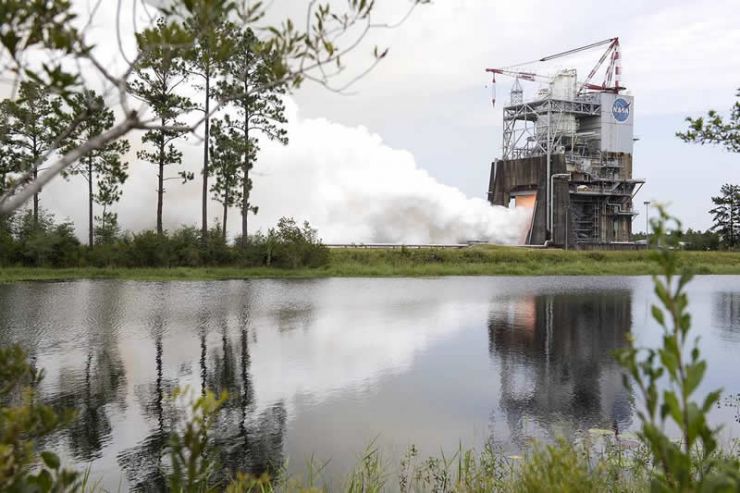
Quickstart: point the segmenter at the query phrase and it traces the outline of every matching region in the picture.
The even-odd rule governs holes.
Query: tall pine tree
[[[62,100],[48,91],[40,84],[30,81],[24,81],[20,86],[17,100],[5,100],[0,105],[3,135],[0,141],[0,151],[3,155],[0,164],[3,169],[0,174],[5,182],[12,176],[30,172],[33,180],[37,180],[40,164],[60,145],[59,138],[62,131],[61,122],[63,118]],[[39,192],[33,194],[33,223],[38,225],[39,215]]]
[[[163,210],[165,167],[182,164],[182,152],[175,147],[174,142],[184,137],[187,132],[180,119],[182,115],[193,109],[193,104],[189,99],[176,93],[187,77],[183,55],[189,43],[189,36],[175,24],[169,24],[160,19],[154,28],[146,30],[136,35],[140,53],[139,60],[135,68],[136,79],[130,85],[131,93],[148,104],[156,116],[160,127],[146,132],[141,141],[148,147],[136,153],[137,157],[157,166],[158,173],[156,227],[158,233],[163,234]],[[180,171],[179,175],[184,181],[193,180],[194,174]]]
[[[715,207],[709,211],[713,216],[714,223],[712,230],[720,235],[722,243],[729,248],[734,248],[740,245],[740,186],[736,185],[726,184],[721,187],[721,195],[712,198]]]
[[[121,198],[121,185],[126,181],[128,164],[122,161],[122,155],[129,151],[130,147],[128,140],[121,139],[111,142],[86,154],[79,162],[66,170],[65,175],[81,175],[87,180],[88,204],[88,244],[92,248],[94,244],[94,205],[97,204],[103,207],[102,215],[97,218],[102,223],[113,221],[108,208]],[[83,143],[97,136],[113,127],[115,120],[113,111],[107,108],[103,99],[93,91],[87,90],[74,95],[70,100],[71,114],[67,117],[73,130],[65,139],[62,152],[77,148]],[[71,125],[74,120],[80,121],[77,125]]]
[[[243,197],[242,177],[243,163],[242,152],[243,148],[240,134],[232,128],[232,123],[229,115],[225,115],[223,119],[214,120],[211,133],[211,164],[208,171],[215,179],[210,189],[216,201],[222,204],[223,210],[223,225],[222,234],[225,242],[227,235],[228,212],[230,208],[241,204]],[[250,142],[249,152],[256,153],[256,142]],[[254,156],[250,156],[248,162],[254,162]],[[252,211],[256,214],[257,208],[252,206]]]
[[[229,35],[235,48],[232,56],[224,62],[224,80],[218,85],[218,97],[234,111],[224,119],[222,133],[228,135],[229,144],[240,156],[241,166],[237,173],[237,178],[234,182],[239,191],[242,221],[241,236],[245,242],[248,238],[248,216],[250,212],[256,213],[257,208],[251,204],[250,197],[252,186],[250,172],[256,160],[259,136],[286,144],[287,140],[285,109],[282,97],[286,90],[286,85],[280,82],[279,71],[283,69],[280,61],[269,44],[261,42],[250,28],[241,29],[230,25]]]
[[[192,49],[189,53],[187,66],[190,74],[195,76],[198,80],[198,89],[202,90],[203,103],[198,109],[202,111],[204,118],[204,132],[202,175],[201,234],[204,242],[207,237],[208,226],[209,174],[210,142],[211,102],[214,95],[215,80],[218,75],[221,64],[233,54],[229,38],[225,34],[224,26],[228,24],[228,17],[235,7],[234,3],[228,0],[193,0],[188,7],[188,13],[184,24],[192,39]]]

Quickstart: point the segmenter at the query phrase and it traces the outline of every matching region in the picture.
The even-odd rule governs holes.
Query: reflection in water
[[[58,408],[68,408],[77,410],[77,416],[70,426],[60,433],[68,442],[72,453],[76,460],[87,461],[99,457],[102,449],[111,438],[112,428],[109,416],[109,406],[114,403],[121,407],[125,406],[125,391],[126,377],[118,347],[117,339],[120,321],[122,315],[118,297],[120,286],[113,284],[109,284],[98,290],[90,290],[85,293],[86,305],[84,309],[85,316],[82,322],[88,342],[84,345],[86,356],[77,360],[74,365],[64,366],[59,369],[59,381],[57,390],[45,397],[47,402]]]
[[[624,346],[631,326],[631,291],[603,291],[597,294],[540,294],[495,302],[489,318],[489,350],[500,362],[501,395],[500,404],[505,414],[512,437],[519,444],[538,428],[552,436],[570,432],[569,425],[576,423],[581,427],[617,427],[622,430],[629,425],[632,410],[621,380],[621,373],[612,356],[614,350]]]
[[[243,304],[238,318],[231,320],[229,307],[222,303],[212,304],[205,302],[199,305],[196,330],[199,350],[198,364],[199,390],[203,393],[208,389],[216,393],[227,392],[229,397],[219,414],[211,432],[210,438],[217,456],[213,458],[220,467],[213,481],[224,481],[240,472],[259,474],[266,472],[272,473],[284,463],[283,446],[287,415],[283,403],[277,403],[259,412],[255,408],[250,372],[249,337],[249,304]],[[151,333],[155,346],[156,381],[154,385],[143,386],[137,389],[137,397],[143,406],[145,414],[153,425],[147,437],[134,447],[122,451],[118,456],[118,461],[124,471],[131,488],[137,490],[162,490],[165,486],[165,472],[167,467],[166,446],[169,433],[177,421],[178,413],[171,395],[177,385],[177,375],[165,376],[163,367],[164,337],[166,333],[166,319],[172,315],[166,312],[166,302],[156,304],[151,314]],[[188,365],[184,364],[179,369],[189,372]],[[233,342],[232,334],[237,334],[237,344]]]
[[[660,333],[648,320],[652,287],[649,278],[530,278],[338,279],[295,281],[168,282],[164,283],[101,281],[0,285],[0,343],[20,342],[47,374],[40,390],[44,398],[59,406],[75,407],[79,417],[72,429],[52,436],[48,445],[91,468],[94,479],[101,478],[105,489],[162,490],[169,458],[164,455],[169,431],[183,414],[171,397],[175,387],[189,387],[196,396],[206,388],[230,393],[210,437],[218,446],[219,480],[240,471],[271,472],[289,460],[298,474],[309,456],[331,461],[326,470],[330,480],[344,477],[370,440],[389,453],[389,464],[412,442],[430,454],[459,445],[478,447],[492,436],[516,449],[528,436],[551,437],[590,427],[630,427],[631,407],[611,351],[624,345],[628,332],[644,343]],[[709,385],[737,393],[733,369],[740,346],[738,303],[740,276],[696,280],[689,287],[696,327],[714,326],[701,336],[710,364]],[[734,413],[722,422],[734,423]]]
[[[724,339],[734,342],[740,342],[740,292],[731,292],[723,291],[715,293],[713,297],[712,310],[713,325],[720,329]]]

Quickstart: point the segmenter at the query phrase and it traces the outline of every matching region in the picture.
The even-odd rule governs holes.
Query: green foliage
[[[88,188],[89,246],[94,245],[94,203],[103,206],[103,218],[108,214],[107,209],[121,198],[121,187],[128,177],[127,170],[128,164],[121,161],[121,156],[130,150],[130,145],[126,139],[112,141],[87,153],[79,162],[66,170],[64,175],[82,175],[87,181]],[[81,146],[89,140],[96,137],[114,126],[114,112],[107,107],[102,97],[89,89],[72,96],[70,100],[71,113],[67,116],[63,126],[74,129],[66,135],[61,152],[69,152]]]
[[[151,163],[157,166],[158,174],[156,221],[158,234],[163,232],[163,211],[165,167],[182,164],[182,153],[175,145],[175,141],[183,138],[188,133],[188,129],[179,118],[194,108],[192,102],[186,97],[180,95],[175,91],[187,78],[187,74],[184,56],[189,45],[189,35],[179,26],[159,18],[155,26],[136,35],[140,53],[138,61],[134,67],[136,78],[130,85],[130,90],[134,96],[146,103],[151,107],[159,126],[146,131],[141,142],[149,147],[137,152],[137,158]],[[185,182],[194,179],[194,174],[181,171],[178,175]]]
[[[80,484],[80,477],[77,472],[62,468],[59,457],[50,451],[37,451],[37,441],[71,422],[73,415],[69,413],[59,415],[50,407],[38,402],[36,388],[43,377],[42,373],[30,365],[24,352],[16,346],[0,349],[0,491],[23,492],[78,491]]]
[[[233,111],[215,125],[213,134],[215,138],[213,155],[218,158],[216,174],[217,181],[212,188],[226,208],[238,204],[242,215],[242,236],[248,236],[247,217],[250,212],[256,214],[258,209],[249,201],[253,183],[249,175],[259,152],[259,136],[286,144],[287,140],[285,109],[282,96],[286,93],[286,84],[273,70],[277,53],[267,44],[258,39],[251,28],[239,28],[231,23],[226,31],[235,52],[221,63],[224,78],[218,82],[217,96],[222,103]]]
[[[212,444],[209,439],[209,433],[215,421],[218,411],[227,400],[228,396],[225,392],[218,397],[210,391],[195,400],[191,406],[189,419],[186,420],[182,428],[170,434],[168,445],[168,452],[171,470],[167,477],[169,489],[174,492],[200,492],[219,491],[210,484],[214,471],[215,465],[212,459]],[[182,395],[181,390],[176,390],[175,397]]]
[[[683,235],[684,241],[684,249],[698,251],[715,251],[719,249],[720,245],[720,238],[718,234],[710,230],[704,232],[697,230],[688,229]]]
[[[73,225],[69,222],[55,223],[53,215],[46,213],[41,209],[37,220],[35,219],[32,211],[26,211],[9,220],[11,236],[13,244],[9,249],[10,255],[5,261],[9,264],[20,264],[30,266],[68,267],[80,264],[81,254],[80,244],[74,233]]]
[[[4,0],[0,6],[0,24],[3,28],[0,34],[0,54],[4,59],[6,54],[12,62],[6,69],[12,73],[37,83],[57,93],[65,94],[76,86],[80,79],[79,74],[71,72],[66,68],[60,54],[71,55],[81,53],[80,36],[77,30],[71,25],[76,16],[72,9],[72,3],[68,0]],[[36,51],[37,61],[40,53],[49,53],[49,59],[45,63],[28,66],[25,53],[30,50]]]
[[[0,192],[8,192],[21,180],[22,175],[28,173],[35,177],[38,173],[38,169],[49,153],[59,147],[60,143],[59,139],[64,127],[63,122],[66,117],[62,109],[62,99],[52,93],[41,84],[25,80],[20,86],[19,94],[16,100],[7,99],[0,103],[0,117],[2,133],[0,137],[0,186]],[[38,215],[39,204],[38,193],[34,197],[34,215]]]
[[[677,132],[677,136],[685,142],[698,143],[702,145],[708,144],[721,146],[731,152],[740,152],[740,88],[736,94],[739,99],[735,103],[730,112],[729,118],[726,120],[715,111],[711,109],[707,114],[706,118],[700,117],[694,119],[689,117],[685,120],[689,123],[689,128],[684,132]]]
[[[712,198],[715,207],[709,211],[713,216],[713,224],[712,231],[718,233],[720,238],[721,244],[727,248],[734,248],[740,245],[740,186],[736,185],[726,184],[721,187],[721,195]]]
[[[689,347],[691,320],[685,288],[693,276],[683,269],[675,252],[676,247],[681,238],[679,221],[669,216],[664,209],[659,207],[659,216],[652,220],[651,246],[654,259],[660,267],[661,277],[654,276],[655,293],[660,304],[652,306],[652,316],[663,329],[662,347],[639,349],[632,344],[618,353],[617,358],[626,371],[625,385],[629,387],[630,379],[638,389],[645,406],[637,412],[641,423],[640,438],[648,446],[657,469],[652,478],[652,491],[715,491],[710,484],[730,484],[733,491],[740,488],[740,471],[736,460],[732,465],[717,459],[718,430],[708,424],[707,415],[720,398],[720,390],[710,392],[698,402],[693,398],[702,381],[708,364],[702,359],[697,340]],[[665,425],[672,422],[680,431],[681,440],[676,442],[665,433]],[[671,227],[675,227],[672,234],[667,234]]]
[[[243,179],[244,162],[253,163],[257,148],[251,145],[247,151],[249,155],[245,158],[242,154],[241,138],[235,136],[234,132],[228,128],[232,119],[227,114],[223,120],[214,120],[211,132],[211,164],[208,171],[215,179],[210,188],[214,199],[221,203],[223,207],[223,237],[226,238],[226,225],[228,218],[228,210],[242,202],[244,188]],[[247,177],[249,181],[247,189],[251,188],[251,180]],[[249,207],[256,213],[257,207]]]
[[[517,476],[517,485],[518,491],[530,493],[546,493],[554,491],[580,492],[615,491],[623,490],[604,473],[604,468],[601,462],[594,467],[580,455],[577,449],[571,444],[562,440],[555,445],[534,448],[534,452],[527,456]]]
[[[279,220],[276,228],[271,228],[266,235],[259,232],[254,236],[243,247],[242,259],[249,265],[261,265],[295,269],[301,267],[319,267],[329,263],[329,252],[318,237],[317,230],[311,228],[308,222],[304,222],[302,227],[299,227],[293,218],[284,217]]]

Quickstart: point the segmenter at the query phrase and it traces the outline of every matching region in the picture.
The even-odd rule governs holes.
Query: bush
[[[94,248],[83,247],[75,236],[72,224],[67,222],[56,224],[51,215],[42,213],[36,224],[30,211],[0,224],[0,265],[22,265],[40,267],[72,267],[89,265],[99,267],[186,267],[240,265],[251,267],[269,266],[283,268],[319,267],[329,263],[329,252],[318,237],[317,232],[306,221],[300,228],[292,218],[281,218],[276,228],[271,228],[266,235],[260,232],[245,241],[238,237],[233,247],[226,242],[219,224],[210,229],[204,241],[198,228],[186,225],[171,233],[159,234],[152,229],[132,234],[122,234],[115,214],[105,213],[96,219]]]
[[[82,254],[81,244],[75,235],[72,223],[68,222],[56,224],[52,215],[42,210],[39,214],[38,222],[34,221],[32,211],[27,211],[9,221],[10,227],[4,235],[3,243],[8,242],[8,235],[12,240],[14,245],[8,245],[8,254],[3,254],[1,260],[6,264],[20,264],[38,267],[69,267],[79,265]]]
[[[304,222],[303,227],[299,227],[294,219],[284,217],[279,220],[277,227],[269,229],[266,235],[260,231],[245,241],[241,238],[236,239],[236,246],[239,262],[246,266],[261,266],[285,268],[318,267],[329,264],[329,252],[318,237],[317,230],[310,227],[309,222]]]
[[[321,242],[315,229],[311,228],[308,222],[304,222],[303,227],[298,227],[294,219],[283,217],[279,221],[276,229],[271,229],[268,233],[268,245],[270,246],[267,264],[285,268],[312,267],[317,267],[328,264],[328,250]]]
[[[126,242],[126,249],[127,265],[134,267],[168,267],[170,264],[171,252],[171,245],[169,237],[165,234],[159,234],[155,231],[151,230],[147,230],[132,236],[131,240]]]

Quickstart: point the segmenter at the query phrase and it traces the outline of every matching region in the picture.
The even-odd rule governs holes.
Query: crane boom
[[[534,61],[510,66],[506,68],[485,68],[486,72],[492,73],[492,102],[495,107],[495,98],[496,74],[508,76],[532,82],[539,80],[552,81],[553,77],[545,76],[530,72],[512,70],[513,67],[539,62],[543,62],[563,57],[602,46],[609,45],[587,77],[580,85],[577,93],[581,94],[585,89],[605,91],[610,90],[617,93],[624,88],[620,86],[621,67],[618,37],[614,37],[544,57]],[[599,85],[591,82],[594,77],[609,56],[610,62],[607,68],[603,83]]]
[[[601,46],[607,44],[611,44],[618,41],[618,37],[607,39],[569,50],[552,55],[547,56],[540,59],[538,61],[542,62],[566,56],[593,48]]]

